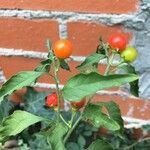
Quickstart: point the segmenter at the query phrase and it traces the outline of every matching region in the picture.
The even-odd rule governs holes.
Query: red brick
[[[31,0],[33,1],[29,0],[1,0],[0,3],[0,8],[20,9],[44,10],[63,11],[67,11],[84,12],[103,13],[114,13],[118,14],[125,13],[129,13],[133,12],[137,10],[138,2],[140,1],[136,0],[124,0],[126,1],[120,0],[98,0],[65,0],[63,3],[62,0]]]
[[[96,50],[96,48],[99,42],[99,38],[101,35],[105,43],[106,42],[107,42],[108,37],[112,34],[116,33],[117,32],[123,32],[122,26],[112,26],[112,27],[101,24],[94,23],[82,22],[69,22],[68,25],[68,34],[70,41],[71,39],[73,43],[75,48],[74,47],[74,51],[73,55],[82,55],[80,56],[88,55]],[[131,39],[131,33],[126,33],[128,39]]]
[[[94,102],[103,101],[107,102],[108,101],[114,101],[119,104],[121,111],[123,116],[126,116],[135,118],[148,120],[150,117],[150,101],[146,100],[138,99],[127,97],[114,96],[110,96],[106,95],[107,96],[102,96],[96,95],[94,98]]]
[[[56,21],[52,20],[46,20],[48,19],[42,20],[29,20],[25,19],[7,18],[2,18],[1,16],[0,21],[0,47],[10,48],[21,49],[29,50],[42,51],[47,51],[45,44],[46,39],[49,38],[53,41],[55,41],[59,38],[58,29],[58,24]]]

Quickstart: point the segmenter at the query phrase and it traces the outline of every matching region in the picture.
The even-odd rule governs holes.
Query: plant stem
[[[67,126],[70,128],[70,126],[65,120],[61,114],[59,115],[61,119],[66,125]]]
[[[58,60],[54,60],[54,78],[56,85],[56,92],[58,99],[58,121],[60,118],[60,107],[61,103],[60,94],[59,83],[59,79],[58,75],[59,67],[57,63]]]
[[[82,119],[82,115],[81,115],[72,127],[73,128],[70,128],[69,132],[67,134],[64,139],[64,144],[65,144],[73,131],[81,120]]]
[[[71,128],[74,120],[75,114],[76,116],[76,111],[72,109],[72,114],[70,122],[70,128]]]
[[[65,144],[73,131],[79,123],[81,121],[82,117],[83,114],[85,109],[90,103],[93,97],[93,96],[94,95],[90,96],[86,106],[84,108],[80,116],[74,124],[70,129],[69,131],[66,135],[64,139],[64,144]]]
[[[111,57],[110,60],[108,56],[107,60],[108,58],[108,64],[106,69],[104,75],[108,75],[110,70],[111,65],[113,61],[114,57],[116,53],[114,52],[113,52]]]
[[[150,140],[150,137],[146,137],[148,138],[141,139],[138,141],[127,147],[123,148],[123,150],[129,150],[138,144],[142,142]]]

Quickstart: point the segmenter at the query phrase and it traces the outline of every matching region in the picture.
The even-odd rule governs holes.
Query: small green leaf
[[[99,140],[97,140],[90,145],[90,147],[86,150],[113,150],[113,149],[110,143],[109,143],[105,141],[104,141],[97,139]]]
[[[115,75],[113,75],[103,76],[95,72],[93,72],[89,74],[79,74],[73,77],[67,82],[62,91],[62,92],[64,99],[68,100],[69,101],[79,101],[86,96],[95,94],[97,91],[110,88],[112,87],[116,87],[133,81],[138,79],[138,76],[133,74]]]
[[[104,43],[102,39],[102,37],[100,37],[99,42],[100,42],[98,46],[97,47],[96,53],[106,55],[104,56],[108,56],[109,50],[109,45]]]
[[[87,70],[88,72],[89,68],[91,71],[91,68],[97,68],[99,61],[105,58],[105,55],[96,53],[95,53],[91,55],[86,58],[83,63],[82,62],[79,66],[75,67],[82,72],[83,72]],[[97,69],[92,69],[95,70]]]
[[[32,114],[25,111],[21,111],[19,110],[17,111],[16,111],[2,122],[2,125],[0,127],[0,141],[5,140],[3,139],[7,138],[11,136],[14,136],[18,134],[23,131],[23,130],[36,123],[45,120],[44,118],[36,116]]]
[[[70,68],[66,61],[63,59],[59,59],[60,63],[60,66],[62,69],[70,71]]]
[[[55,114],[53,110],[51,109],[47,109],[43,106],[45,106],[45,99],[48,94],[50,94],[50,92],[48,91],[37,92],[34,88],[30,87],[27,87],[27,92],[23,95],[23,99],[25,103],[24,104],[24,110],[29,112],[35,115],[36,115],[49,119],[53,119],[55,116]]]
[[[139,96],[139,84],[138,86],[139,80],[138,79],[132,82],[130,82],[130,90],[131,94],[132,94],[137,97]],[[138,73],[136,72],[134,67],[130,64],[126,64],[128,65],[124,65],[119,68],[123,70],[127,73],[131,73],[136,74]]]
[[[9,111],[14,108],[14,106],[12,102],[7,100],[6,100],[2,101],[2,102],[0,106],[0,124],[3,120],[3,119],[9,115]]]
[[[66,150],[80,150],[80,149],[79,145],[73,142],[69,142],[68,144],[67,142]]]
[[[80,144],[80,147],[81,149],[85,147],[86,142],[85,138],[81,135],[79,135],[77,142],[79,146]]]
[[[57,124],[59,123],[55,124],[54,126],[54,123],[51,130],[50,128],[48,139],[47,137],[49,144],[50,142],[50,144],[52,148],[52,150],[65,150],[64,144],[63,141],[63,137],[67,132],[68,128],[63,124],[61,123]]]
[[[84,130],[83,135],[88,137],[91,136],[92,136],[92,131],[85,131]]]
[[[38,78],[43,74],[43,72],[29,71],[25,72],[21,72],[16,75],[13,76],[7,81],[3,84],[1,89],[0,90],[0,103],[4,98],[4,97],[11,94],[16,90],[18,90],[22,88],[23,87],[32,85],[37,79]]]
[[[35,71],[40,72],[49,72],[50,70],[50,66],[52,62],[50,59],[49,59],[42,61],[40,66],[38,66],[35,70]]]
[[[83,119],[86,120],[90,120],[93,125],[98,128],[100,127],[104,127],[110,130],[115,131],[119,130],[120,128],[119,124],[112,118],[109,116],[105,114],[101,111],[102,107],[95,104],[89,104],[85,109],[83,115]]]
[[[119,130],[121,134],[123,133],[124,129],[124,124],[123,120],[121,116],[121,113],[119,107],[115,102],[111,101],[109,102],[102,102],[98,103],[101,104],[99,105],[105,107],[107,110],[110,118],[111,118],[119,124],[120,128],[120,130]]]

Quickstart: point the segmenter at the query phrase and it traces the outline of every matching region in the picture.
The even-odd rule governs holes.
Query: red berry
[[[127,44],[127,40],[125,34],[120,33],[116,33],[116,34],[111,35],[108,40],[108,42],[111,47],[111,48],[116,49],[119,51],[121,51],[125,49]]]
[[[78,102],[71,102],[71,106],[77,109],[78,109],[82,108],[85,104],[86,100],[84,99]]]
[[[46,97],[46,106],[51,107],[57,107],[58,105],[58,98],[56,93],[55,92],[51,94]]]

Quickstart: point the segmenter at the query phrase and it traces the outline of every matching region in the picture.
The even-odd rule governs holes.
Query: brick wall
[[[138,48],[139,52],[138,60],[133,64],[140,75],[140,98],[136,98],[130,95],[125,87],[120,89],[116,88],[108,91],[100,91],[95,98],[95,100],[115,100],[120,106],[125,120],[129,122],[135,121],[138,124],[132,124],[129,126],[137,126],[142,123],[149,123],[150,115],[150,100],[150,84],[149,80],[150,74],[150,55],[149,51],[150,43],[149,44],[150,36],[150,0],[124,0],[126,1],[118,0],[99,0],[101,1],[93,0],[66,0],[62,4],[62,0],[20,0],[1,0],[0,3],[0,68],[1,66],[0,79],[3,82],[15,73],[24,70],[33,70],[43,58],[46,58],[45,39],[50,38],[54,42],[60,38],[68,38],[72,40],[75,46],[75,50],[72,57],[74,61],[70,62],[71,67],[77,66],[80,62],[84,60],[84,57],[95,50],[98,43],[99,36],[101,35],[105,41],[107,40],[109,35],[118,31],[125,32],[131,44]],[[49,80],[45,77],[40,79],[36,86],[45,88],[49,87],[54,89],[54,82]],[[68,72],[61,70],[60,75],[61,81],[61,85],[76,72],[76,70],[72,70],[72,72]],[[12,99],[18,99],[20,96],[20,92],[14,95]],[[100,67],[100,71],[103,71],[105,67],[105,61]]]

